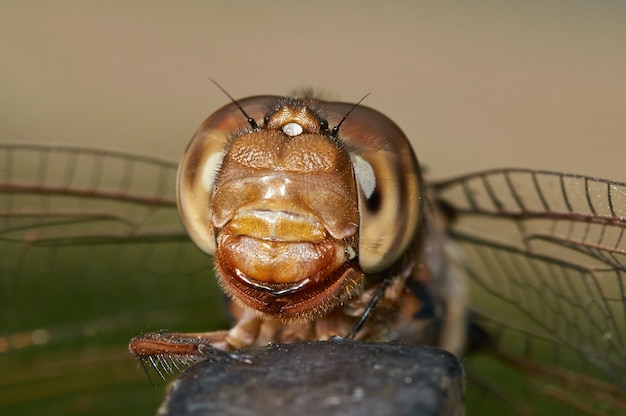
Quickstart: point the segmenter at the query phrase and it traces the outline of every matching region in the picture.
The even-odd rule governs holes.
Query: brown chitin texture
[[[250,132],[233,140],[223,160],[216,180],[212,203],[212,222],[217,232],[216,265],[222,286],[235,300],[263,313],[271,314],[287,320],[317,316],[351,297],[354,290],[359,288],[363,276],[356,263],[350,261],[354,256],[359,221],[356,189],[349,155],[335,142],[321,135],[305,132],[318,124],[311,113],[298,108],[284,107],[275,118],[303,127],[303,134],[289,136],[281,130],[262,130]],[[269,119],[267,125],[278,124],[276,120]]]

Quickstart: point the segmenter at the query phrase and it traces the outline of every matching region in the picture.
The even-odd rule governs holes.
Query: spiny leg
[[[204,333],[172,333],[158,332],[143,334],[132,339],[129,345],[129,351],[138,358],[149,379],[148,367],[154,368],[161,378],[165,380],[165,375],[181,369],[179,365],[186,366],[207,359],[218,361],[225,361],[246,359],[230,351],[231,347],[227,341],[228,331],[215,331]]]

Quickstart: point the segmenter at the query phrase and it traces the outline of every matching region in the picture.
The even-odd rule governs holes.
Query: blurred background
[[[621,154],[626,150],[626,75],[626,4],[618,0],[586,1],[582,0],[503,2],[486,0],[470,2],[404,1],[378,2],[296,2],[188,1],[175,3],[162,1],[50,2],[2,0],[0,7],[0,49],[3,62],[0,71],[0,140],[74,143],[161,155],[177,159],[199,123],[228,99],[207,80],[213,77],[237,98],[256,94],[283,94],[297,87],[313,86],[349,102],[371,92],[365,103],[395,119],[411,139],[420,160],[436,178],[490,167],[524,167],[561,170],[626,180]]]
[[[522,167],[578,173],[626,181],[623,159],[626,149],[626,3],[617,0],[525,2],[349,1],[339,2],[149,1],[66,1],[48,2],[0,0],[0,142],[70,144],[152,155],[176,161],[201,121],[229,100],[208,80],[214,78],[236,98],[259,94],[284,94],[295,88],[311,86],[341,100],[356,101],[371,91],[364,104],[388,115],[406,132],[430,177],[442,178],[494,167]],[[0,267],[4,303],[0,341],[20,332],[48,328],[66,340],[40,355],[16,348],[0,355],[4,375],[0,376],[0,405],[14,414],[30,414],[45,408],[49,414],[87,413],[152,414],[163,394],[163,382],[155,392],[125,350],[125,341],[138,332],[163,328],[200,331],[227,324],[213,280],[205,275],[211,262],[185,245],[183,250],[190,250],[183,281],[168,281],[181,258],[161,255],[158,273],[108,274],[67,272],[64,281],[36,270],[16,277]],[[119,257],[119,247],[100,260],[108,267]],[[0,266],[9,264],[9,255],[7,249],[0,253]],[[58,258],[75,258],[77,251],[69,251]],[[80,252],[82,258],[96,259],[92,252]],[[154,251],[172,253],[171,247],[162,246]],[[175,208],[171,208],[170,221],[177,222]],[[6,167],[0,158],[0,175]]]

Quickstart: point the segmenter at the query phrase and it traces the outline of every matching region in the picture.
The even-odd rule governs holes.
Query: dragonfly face
[[[391,123],[365,136],[360,120],[367,118],[374,122],[385,117],[372,110],[357,107],[344,122],[339,133],[332,133],[328,123],[336,123],[353,108],[350,104],[328,103],[311,99],[300,100],[277,97],[253,97],[238,102],[258,127],[251,127],[235,104],[230,104],[213,115],[205,122],[188,147],[180,165],[178,189],[179,210],[186,228],[194,240],[205,252],[214,255],[222,286],[238,302],[253,309],[285,319],[301,320],[318,316],[351,299],[364,285],[364,275],[384,271],[399,260],[414,238],[420,214],[418,165],[403,134]],[[380,191],[379,178],[394,182],[393,187],[400,192],[393,199]],[[406,218],[402,228],[391,227],[399,216]],[[379,229],[397,230],[381,236]],[[404,204],[396,203],[396,198],[412,202]]]
[[[406,137],[394,123],[381,113],[363,106],[308,98],[260,96],[242,99],[222,107],[203,123],[188,146],[179,166],[177,192],[179,211],[185,228],[198,247],[214,257],[220,285],[233,301],[232,310],[238,322],[229,332],[200,335],[177,335],[150,334],[136,338],[130,345],[131,351],[142,358],[174,354],[180,344],[199,346],[204,339],[212,348],[231,349],[277,342],[324,339],[337,335],[346,337],[357,324],[357,338],[375,340],[412,339],[439,344],[438,321],[445,320],[439,312],[448,300],[442,288],[448,286],[449,274],[443,263],[442,231],[436,224],[436,215],[430,206],[423,206],[421,175],[417,160]],[[460,352],[464,311],[457,307],[454,346],[443,345]],[[361,329],[359,318],[371,312],[376,316]],[[422,304],[426,302],[440,306],[427,312]],[[422,316],[417,326],[413,317]],[[427,259],[424,250],[433,253]]]

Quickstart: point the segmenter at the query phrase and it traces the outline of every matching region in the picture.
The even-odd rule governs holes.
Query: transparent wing
[[[187,238],[179,222],[175,199],[176,163],[142,156],[61,146],[29,145],[0,143],[0,368],[0,414],[29,414],[45,408],[49,414],[110,414],[113,409],[117,412],[152,414],[163,396],[162,392],[155,391],[126,349],[129,338],[143,331],[166,329],[197,331],[210,330],[225,324],[220,293],[213,282],[211,258],[199,252]]]
[[[626,383],[626,271],[626,184],[581,176],[525,170],[497,170],[469,175],[434,185],[441,207],[449,214],[452,257],[468,275],[472,317],[489,335],[488,346],[501,360],[524,370],[531,380],[547,379],[552,381],[533,388],[583,413],[607,414],[626,411],[624,400]],[[513,408],[528,408],[523,397]]]

